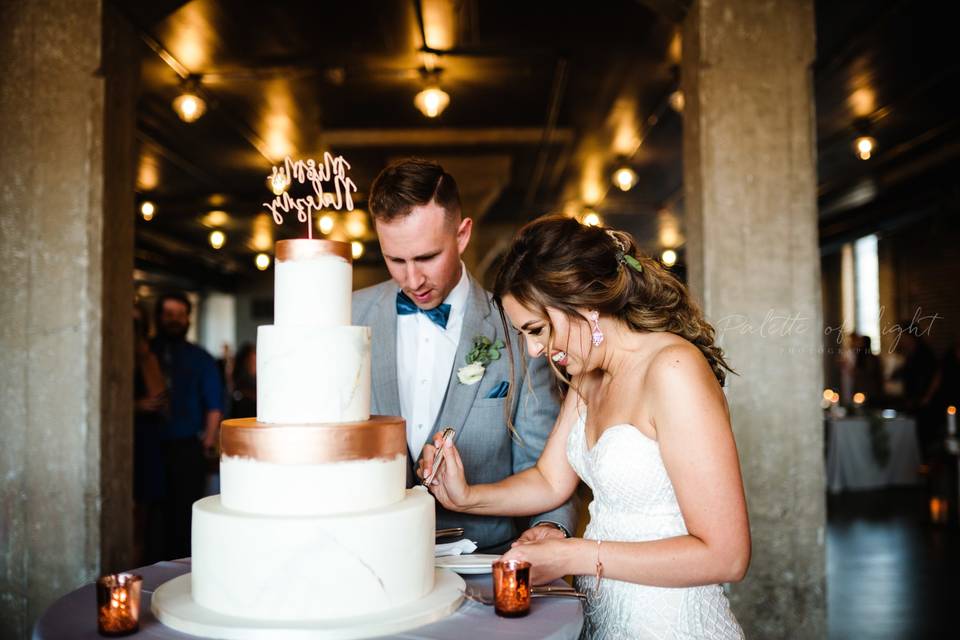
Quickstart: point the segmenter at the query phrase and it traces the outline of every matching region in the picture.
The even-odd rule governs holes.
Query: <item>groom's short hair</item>
[[[448,217],[456,219],[461,215],[461,206],[458,188],[454,178],[446,172],[439,163],[419,158],[406,158],[389,164],[376,178],[371,187],[368,204],[373,219],[387,222],[408,215],[415,206],[424,206],[432,201],[444,209]]]

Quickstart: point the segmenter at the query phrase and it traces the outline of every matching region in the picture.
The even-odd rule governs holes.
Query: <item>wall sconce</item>
[[[197,90],[198,82],[194,76],[185,80],[182,84],[180,95],[175,98],[172,103],[172,107],[180,119],[188,123],[194,122],[204,115],[207,106],[205,101],[199,94]]]

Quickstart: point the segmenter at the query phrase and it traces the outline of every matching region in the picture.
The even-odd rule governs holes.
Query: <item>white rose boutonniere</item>
[[[501,357],[500,350],[506,345],[500,340],[493,341],[484,336],[475,336],[471,350],[467,355],[466,359],[467,365],[458,369],[457,375],[460,384],[473,385],[480,381],[484,374],[486,365]]]

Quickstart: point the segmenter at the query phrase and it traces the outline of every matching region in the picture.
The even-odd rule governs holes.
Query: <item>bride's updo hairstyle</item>
[[[636,332],[670,332],[688,340],[702,352],[721,387],[730,368],[725,361],[721,349],[714,344],[715,332],[683,284],[657,261],[639,253],[634,238],[626,232],[582,225],[574,219],[561,216],[546,216],[530,222],[519,231],[505,257],[495,283],[494,298],[503,316],[502,298],[512,295],[520,304],[547,317],[546,308],[551,307],[579,321],[584,321],[577,309],[595,309],[602,315],[616,318]],[[548,360],[553,346],[548,344]]]

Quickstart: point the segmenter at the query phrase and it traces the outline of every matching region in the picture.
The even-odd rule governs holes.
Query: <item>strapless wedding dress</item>
[[[687,532],[675,494],[662,460],[658,444],[631,425],[620,425],[607,428],[593,448],[587,448],[584,415],[571,431],[567,444],[567,455],[572,467],[593,492],[594,500],[589,506],[590,520],[584,538],[605,541],[649,541],[683,535]],[[678,640],[708,639],[713,640],[742,639],[744,635],[731,610],[721,587],[717,585],[683,588],[661,588],[603,578],[596,592],[594,576],[578,576],[577,587],[588,594],[584,631],[581,637],[593,640],[635,639]]]

